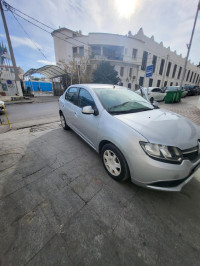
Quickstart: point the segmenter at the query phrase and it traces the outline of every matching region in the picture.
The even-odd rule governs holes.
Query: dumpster
[[[182,91],[180,90],[174,90],[172,91],[173,90],[165,92],[167,93],[165,97],[165,103],[176,103],[180,102],[182,95]]]
[[[177,91],[168,91],[165,97],[165,103],[174,103],[177,96]]]

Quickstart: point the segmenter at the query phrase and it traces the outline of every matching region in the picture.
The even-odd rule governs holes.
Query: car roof
[[[109,89],[107,88],[112,89],[116,88],[119,89],[128,89],[127,87],[119,86],[120,85],[106,84],[100,84],[91,83],[87,84],[74,84],[70,86],[70,87],[72,86],[84,88],[89,88],[93,90],[96,89]]]

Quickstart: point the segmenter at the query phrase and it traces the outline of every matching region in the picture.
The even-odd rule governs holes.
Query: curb
[[[6,107],[8,105],[17,104],[21,104],[32,103],[35,101],[31,100],[29,101],[17,101],[5,102]]]

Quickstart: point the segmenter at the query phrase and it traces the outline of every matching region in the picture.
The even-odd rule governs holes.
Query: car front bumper
[[[192,162],[189,160],[185,160],[180,164],[171,164],[158,161],[151,158],[146,155],[144,159],[143,155],[143,167],[141,167],[141,161],[137,163],[138,167],[133,168],[130,169],[132,182],[137,184],[137,185],[152,189],[164,191],[181,191],[182,187],[188,183],[197,173],[197,172],[200,167],[200,154],[194,162]],[[200,175],[200,170],[199,173]]]

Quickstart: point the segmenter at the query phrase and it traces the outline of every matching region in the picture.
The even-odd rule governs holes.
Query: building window
[[[193,83],[195,83],[196,73],[195,74],[193,79]]]
[[[73,57],[76,57],[77,55],[77,47],[73,47],[72,50],[73,48]]]
[[[132,68],[130,68],[129,71],[129,77],[132,77]]]
[[[164,87],[168,86],[167,85],[167,81],[164,82]]]
[[[178,86],[178,82],[176,82],[176,86]]]
[[[157,87],[160,87],[161,80],[158,80],[157,83]]]
[[[188,70],[185,70],[185,74],[184,79],[186,80],[187,75],[186,74]]]
[[[188,81],[190,73],[190,70],[188,70],[187,77],[186,81]]]
[[[157,56],[153,55],[153,61],[152,59],[153,69],[153,74],[155,71],[157,60]]]
[[[82,46],[83,47],[79,47],[79,54],[80,56],[84,56],[84,47]]]
[[[165,62],[165,59],[162,59],[161,61],[159,73],[161,76],[163,73],[164,66]]]
[[[124,52],[124,47],[122,46],[105,45],[104,45],[102,46],[103,48],[103,56],[107,58],[107,59],[116,60],[123,60]]]
[[[176,73],[177,65],[175,63],[173,71],[172,78],[174,78]]]
[[[172,83],[171,81],[170,86],[173,86],[173,82]]]
[[[149,87],[152,87],[153,81],[153,79],[151,77],[149,80]]]
[[[169,62],[168,65],[166,75],[168,77],[170,72],[171,66],[171,62]]]
[[[191,73],[190,82],[192,82],[193,72]]]
[[[139,86],[143,86],[144,78],[145,77],[140,77],[139,80]]]
[[[87,65],[86,70],[87,73],[90,73],[91,71],[92,70],[91,65]]]
[[[91,58],[95,58],[93,57],[97,56],[101,55],[101,46],[99,45],[92,45],[91,48]]]
[[[123,76],[124,74],[124,67],[120,67],[120,76]]]
[[[131,89],[131,83],[128,83],[128,88]]]
[[[132,54],[132,58],[136,59],[137,57],[137,52],[138,50],[134,48],[133,47]]]
[[[148,52],[144,51],[143,53],[143,57],[142,62],[141,70],[146,70],[148,56]]]
[[[177,79],[179,79],[182,71],[182,67],[180,67],[179,70],[178,74]]]
[[[197,84],[199,76],[198,74],[197,76],[196,80],[196,84]]]

